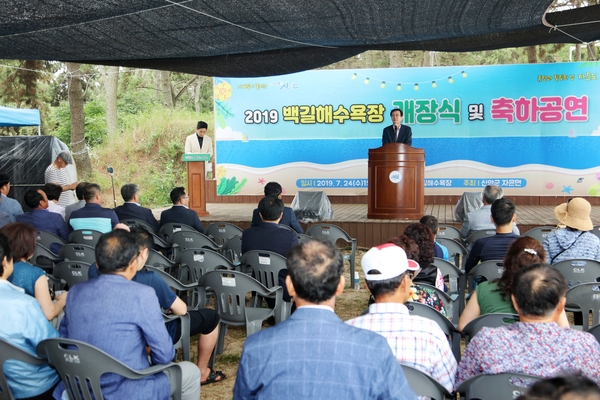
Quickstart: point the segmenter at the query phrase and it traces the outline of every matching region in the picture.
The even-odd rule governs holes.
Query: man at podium
[[[210,154],[212,160],[213,154],[213,150],[212,139],[208,136],[206,136],[207,129],[208,127],[207,123],[203,121],[199,121],[197,124],[196,131],[194,134],[187,136],[185,146],[185,154],[196,153],[205,153]],[[205,164],[205,172],[211,171],[213,170],[209,166],[213,167],[209,160]]]
[[[391,109],[390,115],[392,120],[392,125],[384,128],[382,138],[382,145],[389,143],[403,143],[407,145],[412,146],[412,131],[410,127],[405,125],[401,124],[403,117],[403,112],[399,108]]]

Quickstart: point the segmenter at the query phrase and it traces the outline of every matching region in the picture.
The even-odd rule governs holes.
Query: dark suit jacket
[[[142,207],[134,203],[124,203],[124,204],[115,208],[114,210],[119,220],[130,219],[137,219],[146,222],[155,228],[157,232],[159,228],[159,224],[153,215],[151,210],[147,208]]]
[[[281,220],[280,220],[279,224],[286,225],[292,228],[298,233],[304,233],[304,232],[297,219],[291,207],[284,207],[283,215]],[[253,210],[252,221],[251,226],[254,227],[259,225],[262,221],[259,214],[258,208]]]
[[[412,146],[412,131],[410,127],[401,123],[400,127],[400,131],[398,135],[398,139],[399,140],[395,141],[395,135],[392,124],[384,129],[383,132],[382,141],[382,145],[389,143],[395,143],[393,142],[408,144],[406,145]]]
[[[161,227],[168,223],[178,223],[188,225],[195,229],[200,233],[204,233],[204,229],[196,212],[193,211],[184,206],[180,205],[175,205],[170,209],[166,210],[161,213],[160,224]]]
[[[274,223],[269,223],[261,222],[258,226],[249,228],[243,231],[242,238],[242,254],[251,250],[262,250],[271,251],[287,257],[291,248],[298,244],[298,240],[297,233],[280,227]]]

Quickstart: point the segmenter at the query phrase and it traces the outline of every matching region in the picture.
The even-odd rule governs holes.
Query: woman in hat
[[[559,222],[557,229],[549,234],[544,241],[543,246],[546,251],[548,263],[555,264],[561,261],[572,259],[592,259],[600,261],[600,239],[590,232],[593,228],[593,224],[590,218],[591,206],[589,202],[582,198],[574,198],[569,201],[560,205],[555,208],[554,212]]]

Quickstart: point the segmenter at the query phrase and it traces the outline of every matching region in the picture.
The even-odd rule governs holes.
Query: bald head
[[[518,270],[514,277],[513,289],[513,293],[514,300],[519,311],[522,315],[530,317],[546,317],[554,313],[562,299],[565,297],[568,287],[565,279],[559,271],[550,265],[543,263],[537,263]]]
[[[104,234],[100,238],[95,249],[95,254],[98,268],[101,273],[113,273],[125,271],[129,265],[133,262],[139,253],[135,235],[127,231],[120,229],[116,229],[112,231]]]

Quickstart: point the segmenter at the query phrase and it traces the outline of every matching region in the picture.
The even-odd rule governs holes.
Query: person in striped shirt
[[[64,208],[70,204],[75,202],[72,191],[75,190],[78,183],[77,181],[69,183],[70,180],[66,168],[68,165],[73,163],[72,157],[68,151],[65,150],[60,152],[52,164],[48,166],[45,172],[45,183],[52,183],[60,185],[62,189],[62,193],[59,200],[58,204]]]

